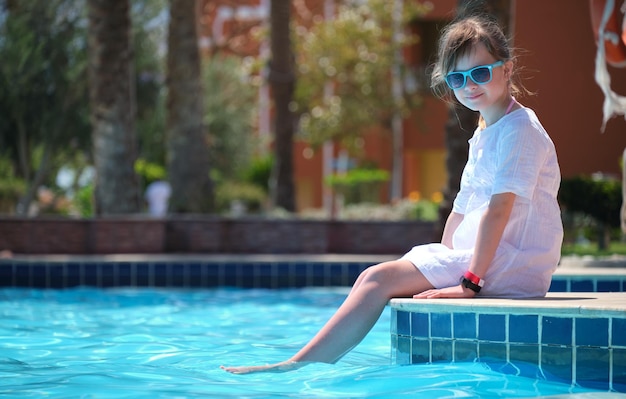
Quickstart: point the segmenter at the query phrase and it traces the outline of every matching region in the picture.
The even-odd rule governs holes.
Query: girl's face
[[[469,75],[465,77],[465,86],[458,89],[453,90],[455,96],[460,103],[472,110],[479,111],[487,123],[489,125],[501,117],[508,104],[510,100],[509,87],[509,79],[512,63],[506,62],[501,64],[490,54],[483,43],[477,45],[470,51],[461,57],[458,58],[453,72],[461,72],[468,71],[478,66],[491,65],[491,79],[488,83],[478,84],[471,79]],[[480,78],[489,77],[485,70],[480,70],[475,74]]]

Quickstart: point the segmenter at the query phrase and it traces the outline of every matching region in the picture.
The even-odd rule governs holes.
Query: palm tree
[[[95,203],[96,214],[104,215],[140,212],[140,204],[139,183],[134,170],[137,148],[137,142],[135,130],[135,97],[133,77],[133,52],[131,44],[131,24],[129,0],[88,0],[88,20],[90,100],[90,117],[92,125],[94,160],[96,172]]]
[[[295,80],[292,49],[290,37],[290,12],[291,2],[286,0],[271,0],[270,23],[271,35],[270,39],[271,55],[270,68],[268,79],[272,90],[275,109],[274,164],[270,183],[273,205],[291,212],[295,211],[295,202],[293,176],[293,156],[294,116],[289,107],[293,97]]]
[[[452,209],[452,204],[460,188],[460,181],[463,169],[467,161],[468,155],[468,142],[477,123],[478,113],[458,104],[450,107],[448,119],[445,127],[446,149],[446,166],[448,174],[448,179],[444,193],[444,198],[439,208],[439,224],[437,234],[441,235],[445,221]],[[459,13],[468,7],[478,8],[494,16],[507,35],[509,35],[511,0],[458,0],[457,9]]]
[[[170,211],[182,213],[188,212],[205,213],[213,210],[213,185],[209,175],[210,164],[207,139],[203,117],[203,97],[200,54],[198,46],[196,12],[197,2],[188,0],[170,0],[170,16],[168,37],[167,72],[167,118],[166,122],[167,138],[168,174],[172,189],[172,195],[170,201]]]

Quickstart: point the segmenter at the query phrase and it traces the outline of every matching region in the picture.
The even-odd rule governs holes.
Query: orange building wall
[[[527,88],[538,95],[521,99],[523,103],[535,109],[544,126],[555,142],[563,176],[567,177],[579,174],[589,174],[598,171],[620,175],[619,159],[626,145],[626,123],[622,117],[614,118],[608,122],[605,132],[601,134],[603,94],[594,81],[596,47],[591,24],[588,0],[524,0],[515,2],[516,26],[515,45],[527,51],[519,61],[533,77],[525,82]],[[626,69],[611,69],[612,87],[618,93],[626,96]]]

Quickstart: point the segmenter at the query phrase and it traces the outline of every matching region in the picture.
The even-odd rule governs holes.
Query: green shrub
[[[13,178],[0,178],[0,213],[13,213],[20,198],[24,193],[26,189],[26,184],[21,179]]]
[[[229,212],[232,204],[237,201],[244,205],[247,212],[259,212],[263,207],[267,199],[267,194],[262,188],[255,184],[240,182],[224,182],[217,187],[215,192],[216,200],[216,205],[218,212]]]
[[[93,184],[89,184],[79,189],[76,193],[74,200],[74,204],[78,212],[81,217],[92,217],[94,214],[94,188]]]
[[[262,188],[267,194],[269,191],[269,183],[274,161],[272,155],[254,158],[248,167],[243,173],[243,178],[245,182],[250,183]]]
[[[158,180],[163,180],[166,176],[166,172],[165,168],[161,165],[154,163],[152,163],[140,158],[136,160],[134,167],[135,173],[137,173],[140,177],[144,187],[146,187],[151,183]]]
[[[611,231],[620,226],[620,212],[622,201],[622,190],[620,181],[612,179],[584,176],[579,176],[562,180],[558,198],[566,219],[581,220],[586,220],[575,215],[583,215],[591,218],[594,226],[598,232],[597,238],[599,246],[603,250],[610,240]],[[576,229],[580,227],[589,227],[586,222],[586,226],[571,226]]]
[[[386,170],[380,169],[359,168],[351,170],[344,174],[338,174],[332,175],[327,178],[326,183],[344,196],[345,204],[352,204],[364,202],[379,203],[379,198],[381,185],[385,182],[389,180],[389,174]]]

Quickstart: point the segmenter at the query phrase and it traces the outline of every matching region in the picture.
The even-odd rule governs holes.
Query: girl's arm
[[[469,267],[469,271],[483,279],[494,257],[512,210],[515,200],[516,194],[510,193],[506,193],[496,194],[492,196],[488,207],[480,222],[474,254]]]
[[[516,195],[512,193],[503,193],[501,194],[496,194],[491,197],[490,203],[481,220],[478,232],[474,253],[468,270],[479,277],[484,277],[494,257],[512,210]],[[426,291],[414,296],[414,298],[435,298],[458,297],[471,297],[475,296],[475,292],[470,289],[460,284],[459,285],[441,289],[435,289]],[[452,218],[454,223],[454,217],[450,216],[448,220]],[[448,221],[445,228],[448,229]]]

